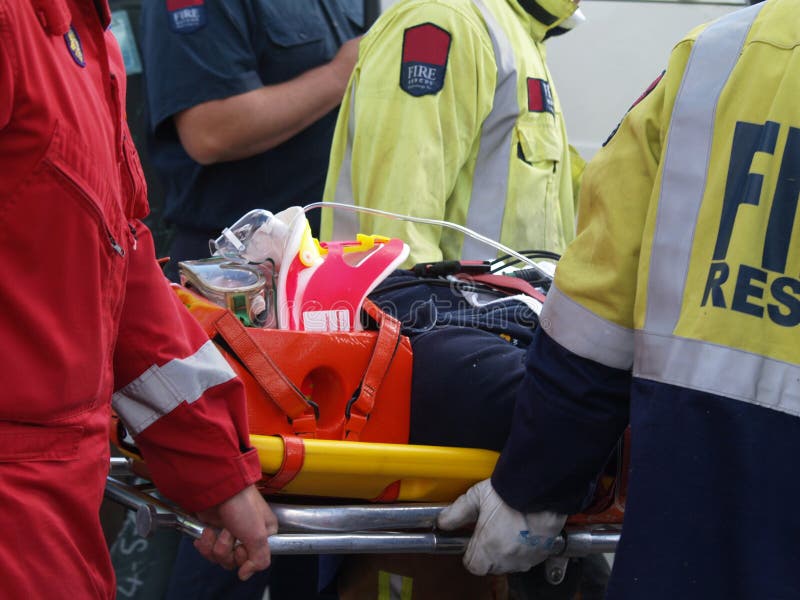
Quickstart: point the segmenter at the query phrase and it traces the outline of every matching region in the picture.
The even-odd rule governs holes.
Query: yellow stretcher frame
[[[393,501],[406,502],[450,502],[466,491],[471,485],[489,477],[493,470],[499,454],[494,451],[470,448],[343,441],[338,440],[304,439],[305,455],[302,470],[279,492],[284,494],[321,496],[367,500],[378,499],[387,488],[399,481],[399,493]],[[284,454],[284,441],[278,436],[250,435],[251,445],[257,449],[262,469],[266,475],[274,474],[280,469]]]

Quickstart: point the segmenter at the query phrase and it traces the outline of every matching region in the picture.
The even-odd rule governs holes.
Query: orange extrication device
[[[378,331],[342,332],[312,332],[244,327],[234,314],[185,288],[175,285],[174,290],[217,345],[246,386],[251,445],[257,449],[264,477],[259,486],[265,494],[281,493],[302,496],[320,496],[382,502],[447,502],[455,499],[473,484],[490,476],[499,454],[493,450],[408,444],[412,356],[409,340],[399,334],[399,323],[366,301],[363,309],[382,325]],[[625,505],[628,437],[599,481],[595,498],[583,514],[570,517],[570,524],[621,523]],[[135,452],[135,448],[124,444],[118,432],[115,441],[123,450]],[[146,466],[139,462],[136,470],[146,478]]]
[[[408,440],[412,359],[410,342],[400,332],[400,323],[366,300],[363,310],[378,323],[379,331],[339,332],[309,332],[245,327],[231,312],[180,286],[174,285],[175,291],[219,348],[246,386],[250,434],[263,436],[278,435],[283,438],[283,459],[277,472],[263,481],[264,492],[278,491],[290,483],[302,468],[305,454],[304,440],[312,438],[397,444],[406,444]],[[397,496],[396,486],[389,486],[380,499],[393,501]]]

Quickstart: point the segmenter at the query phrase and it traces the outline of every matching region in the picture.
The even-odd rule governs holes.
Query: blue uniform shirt
[[[202,166],[191,159],[180,144],[172,118],[177,113],[204,102],[221,99],[294,78],[308,70],[330,61],[342,43],[364,32],[363,0],[319,0],[311,3],[286,0],[144,0],[142,10],[142,47],[149,118],[148,142],[152,162],[165,182],[165,220],[182,228],[210,232],[229,225],[252,208],[264,208],[276,212],[290,206],[306,204],[321,200],[336,115],[335,110],[280,146],[247,159]]]

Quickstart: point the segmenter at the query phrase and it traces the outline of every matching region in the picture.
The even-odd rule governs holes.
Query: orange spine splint
[[[322,333],[270,329],[244,328],[232,313],[182,287],[173,286],[177,294],[218,345],[246,387],[251,443],[258,451],[264,477],[258,487],[266,494],[276,493],[381,502],[450,502],[492,472],[499,453],[485,449],[408,445],[412,356],[409,340],[399,334],[399,324],[367,302],[364,309],[382,326],[380,331]],[[627,486],[627,450],[630,442],[627,434],[617,461],[601,479],[592,506],[570,518],[569,524],[616,523],[622,522]],[[118,446],[135,458],[134,449],[121,442],[118,430],[112,427],[112,437]],[[136,472],[147,478],[146,465],[136,462]]]
[[[379,331],[343,332],[332,333],[246,328],[228,311],[180,286],[174,286],[175,291],[219,347],[234,370],[244,380],[248,401],[249,425],[252,434],[297,436],[308,438],[396,443],[400,444],[408,442],[412,356],[409,340],[400,335],[400,324],[367,301],[363,307],[380,325]]]

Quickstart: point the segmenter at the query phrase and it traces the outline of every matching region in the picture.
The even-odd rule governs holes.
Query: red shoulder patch
[[[529,112],[548,112],[554,115],[554,102],[550,86],[548,81],[541,79],[528,77],[527,80],[528,102],[528,108]]]
[[[664,76],[665,71],[662,72],[646,89],[633,103],[628,110],[628,112],[648,96],[655,88]]]
[[[665,71],[662,72],[646,89],[633,103],[625,113],[626,114],[642,101],[654,90],[665,74]],[[606,146],[616,134],[622,122],[620,121],[602,145],[602,146]]]
[[[207,14],[204,0],[166,0],[166,6],[171,32],[185,34],[192,33],[206,26],[207,22]]]
[[[200,6],[204,5],[204,0],[166,0],[167,10],[171,12],[189,7]]]
[[[400,88],[413,96],[420,96],[436,94],[443,86],[452,38],[449,32],[431,23],[426,23],[404,30],[400,82]]]

